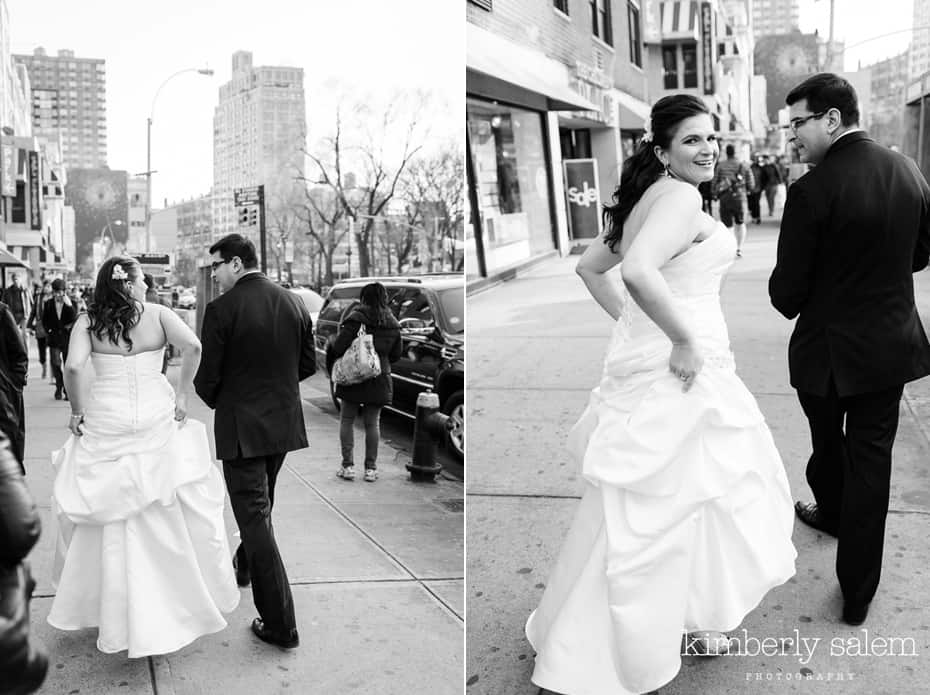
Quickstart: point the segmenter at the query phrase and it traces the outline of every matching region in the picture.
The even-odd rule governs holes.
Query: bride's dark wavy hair
[[[623,226],[631,211],[647,189],[664,173],[664,167],[654,151],[656,147],[668,149],[680,123],[688,118],[703,114],[710,114],[708,107],[699,97],[686,94],[678,94],[662,98],[653,105],[650,117],[650,124],[653,137],[651,141],[640,140],[633,154],[625,160],[622,166],[620,183],[613,193],[613,205],[604,205],[602,213],[606,232],[603,242],[613,251],[622,238]]]
[[[130,330],[139,322],[144,305],[132,296],[131,286],[142,273],[141,267],[135,259],[123,256],[118,256],[105,260],[98,272],[92,301],[87,309],[90,325],[90,331],[102,342],[105,336],[114,345],[120,345],[120,340],[125,341],[130,352],[133,344],[129,336]],[[114,277],[114,272],[119,276],[125,274],[126,278]],[[118,265],[120,271],[115,270]]]

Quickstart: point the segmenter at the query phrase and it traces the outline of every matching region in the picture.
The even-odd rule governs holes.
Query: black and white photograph
[[[457,3],[420,0],[405,3],[170,0],[152,5],[101,0],[87,2],[0,0],[0,628],[0,694],[306,694],[458,695],[464,687],[465,262],[464,13]]]
[[[475,695],[915,694],[925,692],[930,670],[930,482],[930,345],[925,332],[930,311],[930,149],[930,4],[924,0],[855,1],[839,0],[468,0],[466,22],[466,302],[468,315],[466,537],[466,694]]]

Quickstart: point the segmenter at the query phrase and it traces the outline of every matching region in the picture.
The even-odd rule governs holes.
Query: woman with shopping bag
[[[402,347],[399,324],[388,306],[387,290],[380,282],[366,284],[361,291],[358,304],[348,311],[333,342],[331,354],[335,361],[332,372],[335,385],[335,394],[341,401],[340,439],[342,454],[342,464],[336,476],[349,481],[354,480],[354,422],[359,413],[363,414],[365,429],[364,481],[373,482],[378,478],[376,462],[380,436],[380,416],[383,406],[390,404],[394,395],[390,365],[401,357]],[[367,373],[366,354],[370,349],[369,341],[377,355],[379,371],[376,375],[354,383],[346,383],[354,380],[352,374],[375,373],[374,369]]]

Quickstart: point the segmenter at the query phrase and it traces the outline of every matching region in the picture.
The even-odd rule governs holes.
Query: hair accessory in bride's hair
[[[120,281],[128,279],[128,273],[124,270],[123,266],[118,263],[114,265],[111,277],[112,280]]]
[[[652,143],[654,135],[653,134],[651,124],[651,117],[646,117],[643,128],[644,132],[641,141],[645,143]]]

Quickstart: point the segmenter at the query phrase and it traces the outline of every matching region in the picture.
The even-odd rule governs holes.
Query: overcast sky
[[[845,70],[850,71],[857,70],[860,60],[863,67],[904,52],[911,40],[913,24],[913,0],[835,0],[834,23],[834,35],[836,40],[844,40],[849,48],[845,55]],[[829,35],[830,0],[800,0],[801,22],[802,31],[813,32],[816,28],[825,39]],[[875,37],[893,32],[898,32],[881,39]]]
[[[120,0],[8,0],[12,52],[29,54],[40,45],[53,57],[59,49],[73,49],[78,57],[106,59],[108,166],[137,174],[146,169],[146,123],[156,91],[166,78],[184,68],[212,67],[213,78],[187,72],[172,79],[160,92],[153,114],[152,149],[153,200],[158,208],[166,197],[170,202],[208,193],[212,182],[212,120],[220,86],[230,79],[232,54],[239,49],[253,52],[253,65],[284,65],[304,68],[310,146],[327,132],[331,117],[326,98],[334,79],[361,93],[385,94],[396,88],[427,88],[438,105],[430,117],[434,139],[459,134],[464,110],[464,3],[459,0],[334,0],[160,0],[151,4]]]

